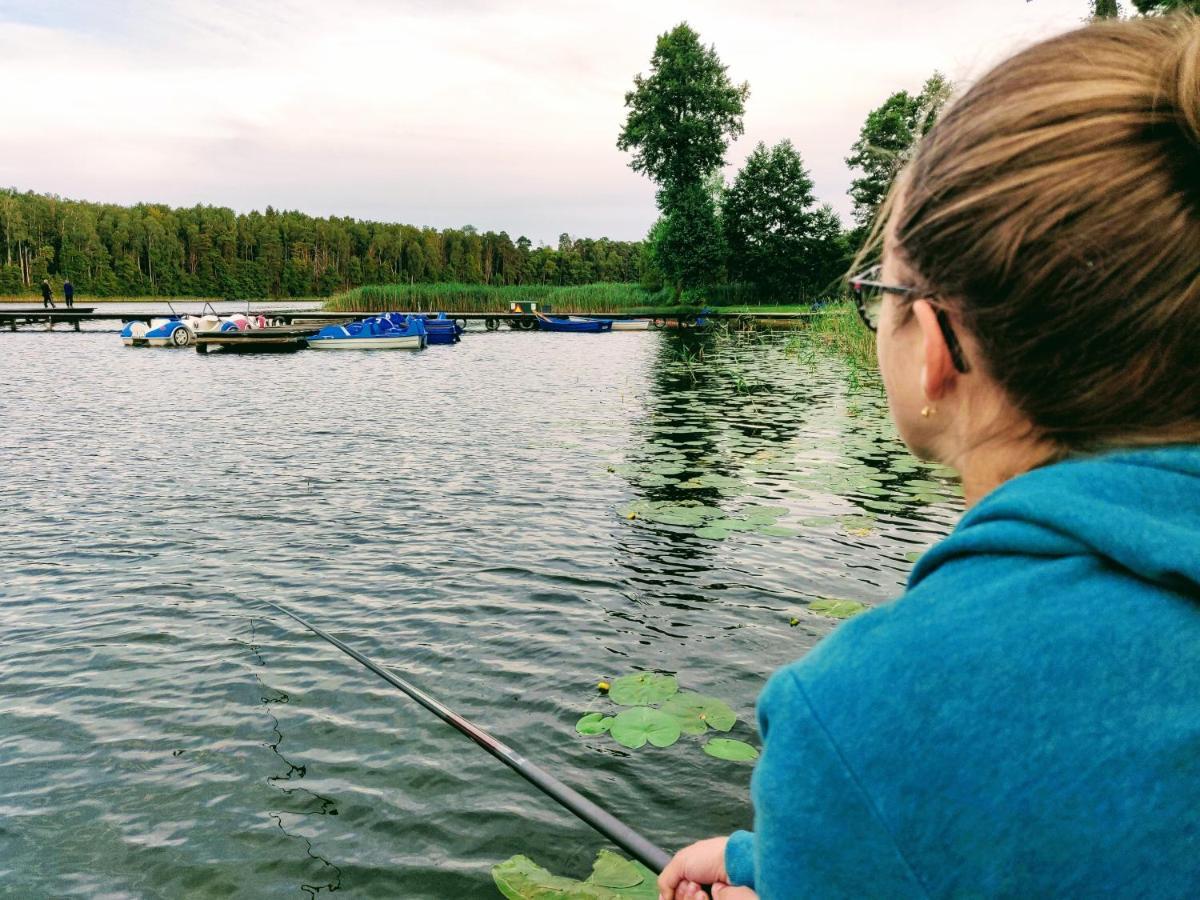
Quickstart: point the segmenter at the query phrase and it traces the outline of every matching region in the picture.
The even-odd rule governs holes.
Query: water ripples
[[[22,896],[237,896],[492,897],[489,866],[519,852],[560,871],[585,871],[601,839],[484,754],[361,668],[257,601],[280,601],[415,681],[666,846],[749,824],[748,770],[684,748],[634,751],[574,734],[574,722],[595,700],[595,681],[638,669],[676,672],[687,687],[725,697],[747,721],[766,674],[809,649],[833,624],[804,607],[818,595],[878,603],[898,594],[915,555],[951,528],[959,504],[947,475],[911,461],[886,423],[881,389],[869,378],[851,392],[843,362],[814,352],[797,359],[782,336],[469,334],[461,345],[422,352],[252,358],[123,348],[111,333],[0,335],[0,522],[5,538],[0,630],[0,884]],[[634,502],[706,505],[733,519],[765,506],[781,509],[777,533],[746,529],[712,540],[691,527],[622,516]]]

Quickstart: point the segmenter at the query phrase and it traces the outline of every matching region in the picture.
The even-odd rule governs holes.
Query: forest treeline
[[[35,292],[43,278],[59,281],[69,276],[77,291],[99,297],[161,295],[242,298],[326,296],[364,284],[461,282],[502,286],[527,284],[572,285],[599,282],[637,282],[641,273],[642,243],[561,236],[557,247],[535,247],[527,237],[512,238],[505,232],[480,232],[472,226],[442,230],[335,217],[319,218],[293,211],[237,212],[207,205],[181,209],[148,203],[130,207],[73,200],[10,189],[0,193],[0,296]]]

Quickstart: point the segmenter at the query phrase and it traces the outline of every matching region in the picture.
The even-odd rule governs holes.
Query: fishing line
[[[484,730],[455,712],[430,695],[376,663],[335,637],[276,603],[260,599],[263,604],[276,609],[337,648],[410,697],[442,720],[470,738],[478,745],[573,814],[656,873],[660,873],[670,861],[670,855],[624,823]]]

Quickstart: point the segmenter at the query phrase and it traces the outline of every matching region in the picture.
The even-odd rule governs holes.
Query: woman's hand
[[[719,837],[698,842],[678,852],[659,877],[658,882],[660,900],[697,900],[706,896],[701,885],[712,885],[712,896],[724,900],[756,900],[757,895],[748,888],[729,887],[724,861],[727,837]]]

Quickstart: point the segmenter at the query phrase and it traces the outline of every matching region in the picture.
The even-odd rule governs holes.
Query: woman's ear
[[[929,401],[936,401],[944,397],[957,381],[958,374],[953,362],[953,357],[947,344],[945,336],[940,326],[935,308],[927,300],[918,300],[913,303],[912,310],[922,334],[922,390]]]

